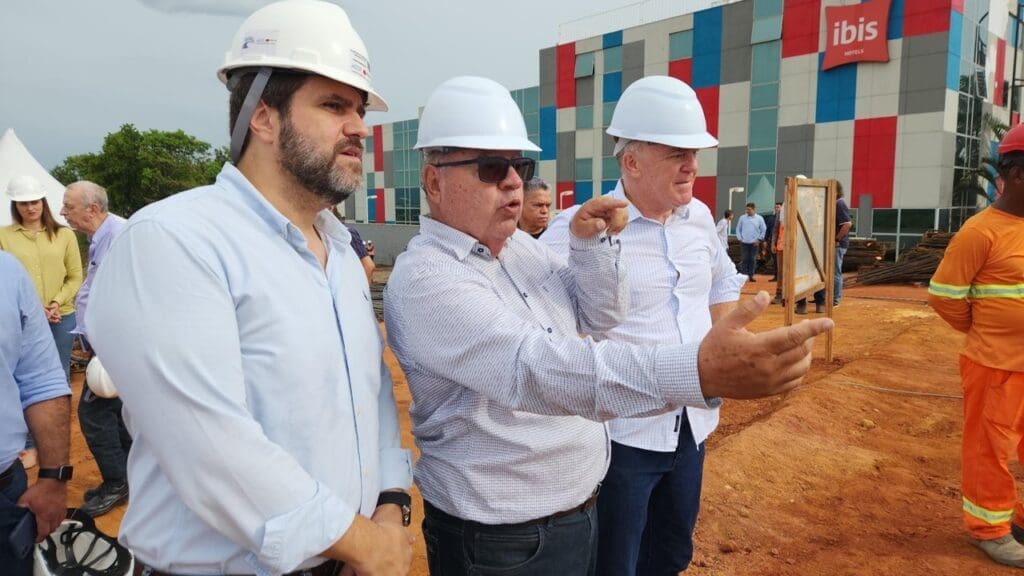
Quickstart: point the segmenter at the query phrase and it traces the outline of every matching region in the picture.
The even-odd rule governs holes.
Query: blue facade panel
[[[612,32],[604,34],[602,40],[602,49],[606,48],[618,46],[622,45],[623,32],[621,31]]]
[[[825,53],[819,53],[816,105],[816,122],[830,122],[854,119],[857,85],[857,73],[858,65],[849,65],[841,66],[825,71],[820,70]]]
[[[622,73],[620,72],[606,73],[603,78],[603,96],[602,101],[606,103],[611,102],[617,102],[622,93]]]
[[[574,199],[576,204],[581,204],[589,200],[593,197],[593,181],[575,181],[575,188]]]
[[[721,68],[722,32],[722,7],[718,7],[694,13],[693,53],[692,66],[692,88],[712,87],[720,85]]]
[[[541,147],[540,160],[554,160],[557,156],[557,132],[556,109],[553,105],[549,107],[542,107],[539,112],[540,122],[539,146]]]

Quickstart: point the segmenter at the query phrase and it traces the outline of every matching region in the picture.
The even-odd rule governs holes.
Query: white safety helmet
[[[242,68],[259,70],[242,107],[232,135],[232,160],[237,162],[252,113],[260,98],[273,69],[286,69],[316,74],[348,85],[367,94],[366,110],[371,111],[387,111],[387,104],[371,85],[370,62],[364,42],[353,27],[345,11],[338,5],[320,0],[283,0],[268,5],[256,11],[246,19],[236,33],[223,65],[218,69],[218,78],[228,86],[231,71]]]
[[[424,108],[419,122],[418,137],[414,149],[450,147],[490,150],[519,150],[540,151],[539,147],[529,140],[523,116],[507,89],[495,81],[486,78],[470,76],[460,76],[445,81],[434,90]]]
[[[11,178],[7,186],[7,194],[11,201],[20,202],[29,202],[39,200],[45,198],[46,194],[44,186],[34,177],[27,175],[21,175]]]
[[[636,81],[626,88],[615,107],[611,122],[606,132],[617,139],[615,152],[616,156],[628,141],[635,140],[663,144],[677,148],[692,149],[710,148],[718,145],[717,139],[708,132],[704,111],[693,89],[681,80],[667,76],[647,76]]]
[[[98,356],[94,356],[89,362],[86,369],[86,383],[88,387],[96,397],[110,399],[118,396],[116,388],[111,380],[109,375],[101,363]]]
[[[118,543],[116,539],[99,531],[91,517],[75,509],[69,509],[66,520],[52,533],[35,546],[33,576],[131,576],[134,571],[134,558],[130,551]]]

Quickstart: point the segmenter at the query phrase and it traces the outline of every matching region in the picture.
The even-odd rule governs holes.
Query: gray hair
[[[83,205],[97,204],[103,214],[108,211],[109,202],[106,190],[101,186],[93,182],[85,180],[80,180],[69,185],[67,189],[75,188],[81,191],[83,196]]]
[[[534,191],[542,189],[546,191],[550,189],[548,185],[542,178],[535,176],[525,183],[524,184],[524,197]]]
[[[614,156],[621,164],[622,158],[626,152],[635,153],[638,148],[647,144],[647,141],[637,140],[633,140],[624,138],[620,138],[615,141]]]

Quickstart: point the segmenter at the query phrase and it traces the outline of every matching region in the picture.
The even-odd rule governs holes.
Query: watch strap
[[[61,481],[67,481],[71,479],[73,475],[73,466],[69,465],[63,465],[56,468],[40,468],[38,474],[39,478],[55,479]]]

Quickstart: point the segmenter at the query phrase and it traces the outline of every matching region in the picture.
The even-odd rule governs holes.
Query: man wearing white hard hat
[[[345,228],[328,210],[361,186],[363,142],[368,133],[363,113],[387,108],[372,87],[366,48],[341,7],[316,0],[287,0],[268,5],[252,14],[239,29],[218,75],[229,87],[232,164],[226,164],[213,185],[183,192],[136,212],[99,272],[87,319],[95,346],[124,404],[126,420],[135,438],[128,469],[133,495],[121,526],[120,541],[133,551],[142,574],[406,575],[411,561],[411,537],[405,527],[409,519],[410,456],[402,447],[391,382],[365,276]]]
[[[600,340],[621,321],[629,307],[629,293],[618,235],[627,216],[624,199],[600,197],[581,205],[568,223],[570,249],[564,258],[516,227],[523,196],[523,182],[533,176],[535,161],[522,156],[522,150],[539,150],[527,137],[522,116],[505,87],[485,78],[461,77],[446,81],[432,93],[421,115],[417,146],[424,156],[421,181],[431,213],[420,219],[420,233],[398,259],[388,284],[385,312],[389,342],[403,368],[413,396],[413,432],[421,452],[415,474],[425,502],[424,534],[432,574],[454,575],[483,573],[589,575],[596,569],[597,522],[594,505],[608,462],[608,435],[601,421],[620,416],[640,416],[670,411],[676,406],[715,406],[721,396],[758,395],[794,386],[808,366],[776,378],[777,364],[760,357],[757,387],[736,386],[732,374],[715,373],[712,360],[704,358],[698,371],[698,343],[655,347]],[[721,351],[732,354],[747,344],[745,334],[720,334]],[[713,372],[702,383],[705,366]]]
[[[831,325],[826,323],[753,335],[743,327],[764,310],[769,300],[764,292],[736,308],[745,277],[738,273],[718,235],[710,208],[694,196],[699,150],[716,146],[718,141],[707,131],[704,113],[693,89],[682,81],[666,76],[649,76],[636,81],[624,90],[606,132],[615,139],[615,153],[623,176],[608,197],[628,202],[629,222],[621,235],[622,261],[631,288],[625,320],[603,335],[611,342],[701,351],[684,365],[700,367],[690,372],[708,396],[727,396],[707,391],[719,376],[749,388],[746,394],[730,394],[738,399],[770,395],[790,389],[770,384],[781,374],[781,382],[797,382],[810,366],[810,337]],[[705,438],[718,426],[718,402],[705,405],[677,403],[663,414],[611,420],[607,425],[612,442],[610,465],[598,499],[599,535],[597,573],[618,576],[675,574],[687,568],[692,556],[692,535],[699,509]],[[574,217],[575,207],[559,215],[540,240],[564,255],[571,251],[569,220]],[[744,345],[738,346],[728,339],[743,334]],[[772,364],[779,374],[759,372]]]

